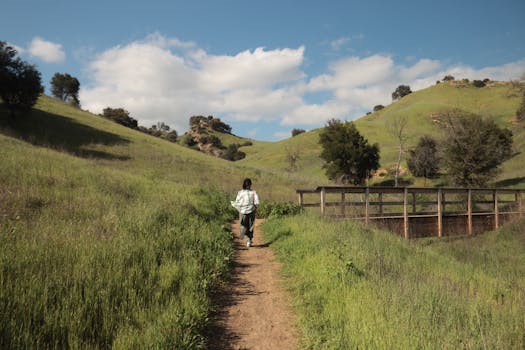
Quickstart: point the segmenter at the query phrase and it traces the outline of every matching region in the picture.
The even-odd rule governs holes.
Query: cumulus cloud
[[[83,106],[92,111],[98,113],[105,107],[124,107],[143,124],[148,125],[161,120],[179,129],[186,129],[188,118],[192,115],[222,115],[231,119],[253,121],[263,118],[276,119],[285,111],[290,109],[301,100],[285,87],[305,77],[300,68],[304,54],[304,48],[267,50],[260,48],[250,51],[244,51],[232,56],[224,56],[211,55],[192,44],[154,34],[144,40],[112,48],[98,55],[86,68],[93,80],[86,87],[81,89],[80,96]]]
[[[179,130],[187,129],[188,118],[193,115],[212,115],[220,117],[227,121],[273,121],[282,125],[323,125],[329,118],[355,119],[379,104],[385,105],[391,103],[391,94],[399,84],[408,84],[414,90],[430,86],[447,74],[452,74],[457,78],[506,80],[518,78],[525,70],[525,59],[500,66],[477,69],[464,65],[446,65],[441,61],[428,58],[413,61],[409,64],[397,64],[391,56],[378,54],[365,57],[349,56],[330,63],[326,73],[310,77],[302,70],[305,53],[305,47],[274,49],[257,48],[230,55],[213,55],[200,48],[194,42],[185,42],[155,33],[142,40],[111,48],[95,56],[85,68],[92,81],[81,87],[80,96],[83,107],[99,114],[106,106],[126,108],[142,125],[148,126],[162,121]]]
[[[28,49],[29,54],[35,57],[37,57],[48,63],[60,63],[64,61],[66,56],[64,52],[63,48],[61,44],[54,43],[50,41],[47,41],[39,37],[35,37],[31,42]]]

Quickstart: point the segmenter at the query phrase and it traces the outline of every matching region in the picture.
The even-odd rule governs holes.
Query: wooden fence
[[[390,230],[407,238],[434,236],[440,237],[454,235],[473,234],[499,228],[502,224],[523,216],[525,209],[522,200],[522,195],[525,190],[476,188],[436,188],[392,187],[355,187],[323,186],[313,190],[300,189],[296,191],[299,197],[299,204],[303,207],[319,207],[322,215],[341,218],[350,218],[364,221],[367,225],[373,223]]]

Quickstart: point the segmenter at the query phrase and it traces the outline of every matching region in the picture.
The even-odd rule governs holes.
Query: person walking
[[[231,201],[231,205],[238,210],[240,217],[240,237],[245,240],[247,247],[251,247],[252,243],[256,212],[259,205],[259,199],[256,191],[251,189],[252,184],[251,179],[247,178],[243,181],[242,189],[237,194],[235,201]]]

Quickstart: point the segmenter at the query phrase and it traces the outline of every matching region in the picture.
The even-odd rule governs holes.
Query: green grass
[[[165,180],[155,180],[92,164],[86,160],[42,148],[33,148],[29,154],[24,143],[0,135],[2,147],[0,177],[0,316],[0,348],[142,348],[146,347],[171,348],[198,348],[204,345],[203,331],[211,305],[208,295],[211,289],[228,270],[228,263],[232,253],[231,235],[223,229],[232,215],[227,205],[229,195],[217,190],[195,186],[184,186]]]
[[[194,151],[135,131],[43,96],[32,112],[9,119],[4,106],[0,104],[0,251],[0,348],[201,348],[205,346],[204,332],[212,305],[209,294],[228,271],[232,252],[231,233],[226,230],[234,214],[229,206],[244,177],[251,176],[264,201],[295,198],[293,180],[286,174],[277,174],[241,166]]]
[[[352,222],[334,223],[304,215],[291,218],[268,220],[263,227],[267,238],[283,263],[286,282],[292,295],[303,335],[303,347],[310,349],[345,349],[362,348],[395,349],[457,348],[520,349],[525,346],[525,221],[507,227],[500,231],[469,238],[450,240],[429,240],[407,241],[388,233],[365,228]]]

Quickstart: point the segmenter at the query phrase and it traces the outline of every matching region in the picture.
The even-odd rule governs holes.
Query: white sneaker
[[[251,247],[251,240],[248,240],[246,243],[246,247]]]

